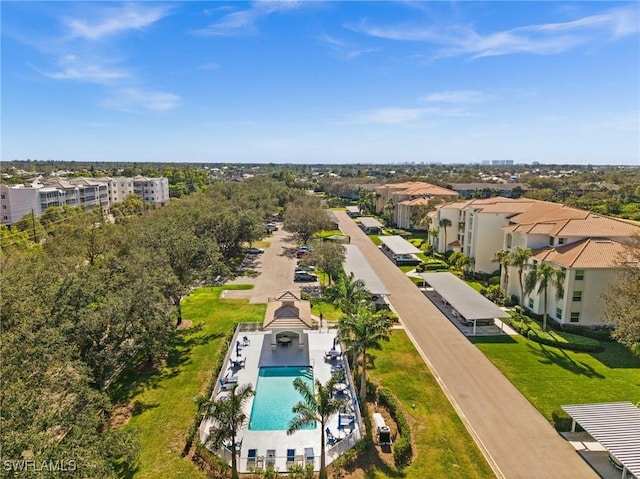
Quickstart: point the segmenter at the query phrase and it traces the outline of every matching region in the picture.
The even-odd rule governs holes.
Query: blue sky
[[[334,2],[312,1],[206,2],[2,2],[2,159],[101,161],[358,163],[515,161],[551,163],[640,164],[640,2],[467,2]]]

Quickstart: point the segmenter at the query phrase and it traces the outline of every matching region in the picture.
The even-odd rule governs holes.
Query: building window
[[[532,309],[533,309],[534,305],[534,302],[532,298],[529,298],[528,303],[529,308]]]
[[[557,308],[556,311],[556,318],[561,321],[563,312],[561,308]]]
[[[575,280],[584,280],[585,271],[583,270],[576,270],[575,275]]]
[[[561,285],[560,287],[559,285],[557,293],[558,295],[558,299],[563,299],[564,297],[564,289]]]
[[[580,302],[582,299],[582,291],[574,291],[573,294],[572,301],[576,302]]]
[[[565,244],[566,240],[566,238],[559,238],[558,243],[560,245],[561,245]]]
[[[575,323],[579,322],[580,320],[580,312],[571,312],[570,321],[570,322]]]
[[[554,239],[555,238],[551,237],[549,239],[549,245],[553,246],[554,244]]]

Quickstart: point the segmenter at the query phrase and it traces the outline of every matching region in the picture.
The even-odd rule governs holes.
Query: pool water
[[[293,406],[302,400],[302,396],[294,389],[293,384],[294,379],[300,377],[313,389],[313,370],[309,367],[264,367],[260,369],[255,391],[249,426],[249,430],[287,430],[290,422],[294,415],[292,411]],[[315,425],[303,429],[316,429]]]

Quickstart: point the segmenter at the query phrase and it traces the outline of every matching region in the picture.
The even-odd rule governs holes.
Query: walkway
[[[389,299],[418,350],[447,395],[499,478],[518,479],[546,479],[563,478],[598,479],[597,474],[579,457],[571,446],[553,428],[549,423],[479,350],[464,337],[421,292],[406,275],[384,255],[344,212],[336,211],[341,231],[351,237],[351,243],[357,245],[376,273],[391,292]]]

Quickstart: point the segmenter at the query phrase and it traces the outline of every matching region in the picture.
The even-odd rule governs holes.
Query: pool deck
[[[278,345],[276,349],[271,348],[270,331],[252,331],[239,333],[232,343],[228,358],[235,359],[245,360],[244,368],[232,369],[228,359],[221,373],[221,378],[228,374],[237,373],[238,385],[250,383],[255,387],[258,379],[259,368],[273,366],[312,366],[314,377],[324,384],[331,378],[331,363],[325,361],[325,353],[332,348],[336,330],[305,330],[305,346],[300,351],[297,338],[288,346]],[[295,449],[300,464],[304,464],[305,448],[313,448],[315,469],[319,469],[321,432],[319,426],[312,430],[300,430],[289,436],[285,431],[253,431],[248,429],[248,421],[239,431],[236,441],[243,441],[238,462],[239,472],[248,472],[247,456],[249,449],[256,449],[258,458],[263,457],[267,462],[267,450],[275,450],[274,465],[278,471],[287,471],[287,449]],[[203,420],[200,430],[201,440],[206,439],[206,433],[211,426],[211,419]],[[338,436],[338,414],[329,420],[329,426],[334,435]],[[240,357],[236,352],[236,340],[248,337],[249,345],[240,348]],[[330,451],[327,445],[327,465],[342,451]],[[253,397],[247,401],[246,410],[248,417],[252,409]],[[214,390],[213,397],[219,397],[221,390],[219,382]],[[351,397],[355,397],[353,385],[349,382]]]

